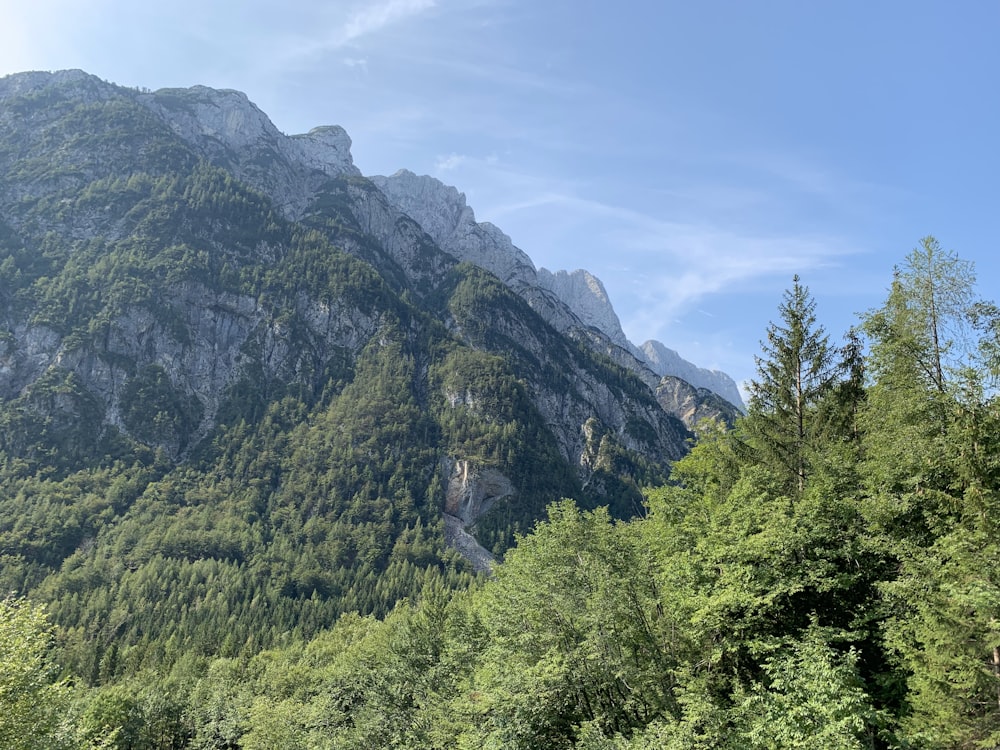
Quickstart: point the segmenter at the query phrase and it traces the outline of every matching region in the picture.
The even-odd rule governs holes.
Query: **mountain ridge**
[[[460,588],[531,529],[560,497],[628,519],[644,512],[643,488],[663,483],[693,436],[685,420],[704,413],[733,414],[693,388],[658,389],[661,379],[594,325],[586,325],[554,291],[515,278],[535,268],[515,254],[507,281],[446,247],[353,166],[347,133],[335,128],[314,130],[312,137],[283,136],[244,95],[201,88],[154,91],[121,88],[80,72],[0,78],[0,550],[0,587],[42,600],[71,639],[68,665],[82,675],[115,674],[104,648],[113,642],[130,669],[173,659],[152,643],[197,643],[204,654],[256,653],[293,631],[308,637],[347,611],[381,615],[426,585]],[[500,230],[480,227],[465,210],[466,248],[505,241]]]
[[[403,168],[390,177],[370,176],[396,209],[413,218],[445,251],[493,272],[561,331],[582,325],[594,327],[637,361],[604,344],[615,360],[642,375],[645,367],[656,375],[680,377],[698,388],[708,388],[742,410],[743,403],[735,382],[723,372],[697,367],[658,341],[648,341],[640,347],[627,340],[604,286],[591,272],[537,269],[529,256],[517,247],[501,229],[488,222],[477,222],[464,194],[430,176],[419,176]],[[243,91],[196,86],[137,92],[136,101],[162,117],[176,133],[211,158],[220,158],[235,175],[269,195],[287,218],[300,219],[318,187],[314,172],[327,177],[362,176],[352,159],[350,135],[339,125],[318,126],[303,134],[284,135]],[[117,87],[81,70],[9,75],[7,88],[19,91],[51,84],[86,85],[93,95],[110,95]],[[547,298],[546,291],[556,294],[558,304]]]
[[[628,341],[602,281],[585,269],[552,271],[536,267],[529,256],[513,244],[509,236],[490,222],[476,222],[474,210],[468,206],[464,194],[431,176],[419,176],[408,170],[402,169],[390,176],[370,177],[398,208],[412,217],[448,252],[490,270],[526,299],[561,331],[579,327],[598,329],[606,337],[605,348],[618,347],[616,361],[641,374],[647,368],[660,377],[671,376],[686,380],[697,388],[707,388],[742,410],[744,405],[735,381],[723,372],[701,368],[683,359],[679,354],[657,341],[648,341],[640,347]],[[553,293],[560,304],[554,304],[544,292]]]
[[[357,276],[370,300],[403,293],[421,306],[446,304],[444,327],[469,344],[499,349],[521,360],[534,403],[555,435],[563,458],[589,476],[594,459],[579,426],[596,417],[629,450],[676,458],[683,452],[683,430],[659,414],[648,372],[640,372],[649,391],[624,400],[619,387],[602,381],[614,373],[590,331],[550,292],[533,286],[522,309],[497,289],[489,292],[506,313],[485,324],[440,295],[459,294],[476,309],[476,297],[492,283],[467,269],[353,166],[347,134],[335,126],[314,130],[312,136],[283,136],[243,93],[197,87],[151,92],[120,88],[78,71],[4,78],[0,91],[10,135],[0,159],[8,174],[0,195],[0,217],[11,230],[11,273],[20,278],[22,305],[11,299],[6,314],[9,335],[0,354],[0,392],[48,420],[51,410],[31,400],[47,373],[64,373],[76,383],[73,409],[93,402],[102,435],[120,432],[180,458],[211,433],[231,405],[232,391],[249,378],[266,392],[274,385],[301,381],[329,367],[329,351],[346,351],[352,359],[384,326],[383,315],[367,301],[357,306],[357,286],[338,286],[340,296],[305,287],[289,275],[268,282],[269,275],[313,273],[293,265],[298,254],[314,252],[329,242],[375,269],[383,281]],[[154,432],[138,423],[136,399],[157,392],[165,422]],[[555,309],[567,322],[554,330],[573,334],[563,342],[535,320],[541,300],[544,313]],[[487,242],[509,242],[498,229],[475,224],[468,208],[470,235]],[[653,425],[654,442],[630,434],[640,424]],[[566,373],[541,363],[557,354]],[[514,265],[534,274],[530,260],[522,254]],[[128,286],[117,302],[108,283]],[[571,340],[595,353],[581,358]],[[32,257],[52,257],[35,271]],[[169,269],[164,277],[150,271],[149,264]],[[456,244],[437,233],[452,251]]]

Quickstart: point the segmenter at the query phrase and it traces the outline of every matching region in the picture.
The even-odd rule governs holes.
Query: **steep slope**
[[[452,254],[352,166],[346,134],[331,128],[285,137],[240,93],[201,88],[147,92],[119,88],[77,71],[0,78],[0,586],[44,600],[69,637],[67,661],[83,675],[171,660],[186,648],[208,654],[260,649],[285,632],[312,633],[344,611],[382,612],[432,580],[460,586],[471,570],[445,538],[477,560],[502,552],[560,496],[630,516],[640,505],[639,484],[664,479],[668,460],[682,456],[689,432],[658,404],[650,386],[579,336],[567,335],[495,275]]]
[[[578,337],[632,371],[655,389],[660,377],[671,376],[686,380],[696,387],[710,390],[742,410],[743,403],[735,382],[725,373],[698,368],[658,342],[650,340],[640,348],[628,341],[602,282],[586,270],[552,272],[544,268],[536,269],[528,256],[513,244],[510,238],[489,222],[476,222],[473,209],[467,205],[465,195],[429,176],[418,176],[407,170],[401,170],[390,176],[375,176],[371,178],[394,206],[412,218],[448,253],[492,272],[525,300],[556,329]]]
[[[726,374],[718,370],[712,370],[698,367],[685,360],[675,351],[654,340],[648,340],[640,347],[643,360],[660,376],[673,376],[681,379],[696,387],[711,391],[742,410],[744,405],[736,383]]]

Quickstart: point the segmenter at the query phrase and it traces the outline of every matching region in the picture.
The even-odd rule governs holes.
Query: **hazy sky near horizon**
[[[494,222],[536,262],[551,270],[585,268],[603,280],[630,340],[658,339],[700,366],[720,368],[741,382],[755,375],[754,358],[794,274],[799,274],[816,299],[818,318],[836,344],[860,313],[882,303],[895,266],[928,234],[976,265],[981,296],[998,302],[1000,211],[1000,2],[985,0],[808,3],[800,0],[600,2],[587,0],[315,0],[137,3],[132,0],[0,0],[0,74],[78,67],[117,84],[153,88],[201,85],[242,90],[287,134],[338,123],[352,136],[354,161],[364,174],[390,174],[400,168],[434,176],[465,193],[479,220]]]

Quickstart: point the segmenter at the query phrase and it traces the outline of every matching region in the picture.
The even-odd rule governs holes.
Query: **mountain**
[[[731,377],[721,371],[698,367],[683,359],[677,352],[654,340],[648,340],[641,346],[637,355],[659,375],[676,377],[696,387],[713,392],[730,404],[735,405],[743,411],[744,405],[739,390]]]
[[[306,638],[347,611],[382,613],[427,585],[462,586],[544,516],[546,505],[563,496],[626,518],[642,510],[640,487],[664,481],[670,462],[686,453],[690,431],[675,413],[692,414],[690,403],[656,394],[660,379],[541,272],[494,226],[478,223],[456,190],[411,176],[366,179],[352,163],[349,136],[336,126],[285,136],[242,93],[199,87],[150,91],[121,88],[79,71],[19,74],[0,79],[0,586],[44,602],[64,634],[67,667],[94,680],[194,653],[232,655],[265,648],[291,632]]]
[[[389,176],[375,176],[371,178],[396,208],[417,221],[439,246],[457,258],[471,262],[492,272],[521,296],[554,327],[561,331],[588,331],[593,343],[619,363],[648,380],[650,369],[656,377],[680,378],[699,388],[711,391],[742,411],[744,406],[736,383],[724,372],[697,367],[660,342],[651,340],[639,347],[628,341],[602,281],[586,270],[552,272],[544,268],[536,269],[530,258],[512,243],[511,239],[492,223],[476,221],[473,209],[467,205],[464,194],[430,176],[418,176],[406,169]]]

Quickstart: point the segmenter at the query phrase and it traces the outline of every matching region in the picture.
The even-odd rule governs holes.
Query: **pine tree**
[[[742,424],[747,444],[756,459],[770,467],[783,477],[783,485],[792,498],[801,496],[813,468],[819,435],[823,432],[818,416],[818,406],[833,390],[840,378],[841,366],[823,328],[816,323],[815,302],[797,274],[779,307],[780,322],[769,325],[766,342],[761,342],[762,355],[756,358],[758,377],[749,385],[750,399],[747,415]]]

